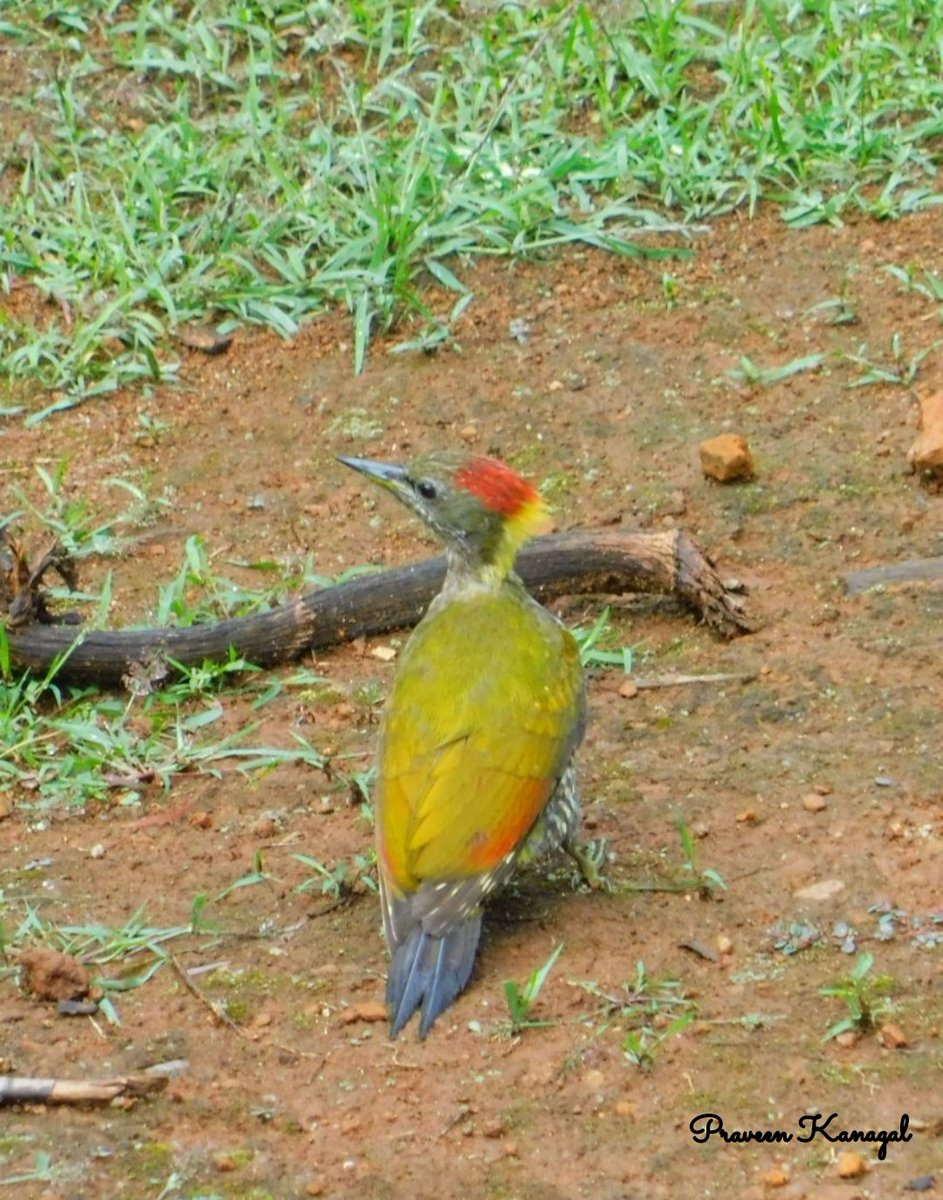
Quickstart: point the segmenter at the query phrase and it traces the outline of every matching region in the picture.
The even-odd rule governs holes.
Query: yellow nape
[[[490,580],[499,581],[507,576],[513,567],[518,551],[530,538],[550,531],[552,523],[545,501],[539,494],[535,494],[534,499],[524,501],[514,513],[506,517],[503,525],[501,539],[494,556],[486,569],[486,577]]]

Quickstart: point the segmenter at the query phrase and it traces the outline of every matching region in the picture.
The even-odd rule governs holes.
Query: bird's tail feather
[[[449,1007],[468,984],[474,965],[481,927],[481,917],[476,913],[440,935],[428,934],[418,922],[411,928],[403,941],[394,950],[387,981],[387,1003],[391,1021],[391,1035],[396,1037],[415,1011],[421,1007],[420,1037],[424,1038],[439,1015]]]

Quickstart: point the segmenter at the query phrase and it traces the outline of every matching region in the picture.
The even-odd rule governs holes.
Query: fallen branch
[[[272,667],[313,651],[415,624],[441,586],[446,563],[443,557],[362,577],[299,597],[262,614],[182,628],[84,632],[76,636],[74,629],[36,623],[6,628],[11,666],[42,672],[64,657],[56,676],[58,681],[116,685],[141,672],[157,680],[173,671],[169,659],[188,667],[210,660],[225,661],[232,647],[238,656],[261,667]],[[710,562],[685,532],[629,533],[615,529],[555,534],[536,539],[523,549],[516,568],[526,587],[541,601],[577,594],[665,593],[674,596],[722,637],[733,637],[755,627],[744,611],[744,599],[725,587]]]
[[[145,1074],[102,1080],[72,1080],[36,1078],[8,1075],[0,1076],[0,1105],[18,1103],[59,1103],[63,1104],[104,1103],[120,1098],[142,1098],[158,1093],[167,1086],[168,1078],[162,1075]]]

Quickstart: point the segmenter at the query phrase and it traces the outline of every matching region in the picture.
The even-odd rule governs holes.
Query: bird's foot
[[[600,890],[611,891],[613,885],[603,872],[608,862],[608,841],[604,838],[596,838],[584,842],[570,841],[565,842],[563,848],[576,864],[582,881],[592,890]]]

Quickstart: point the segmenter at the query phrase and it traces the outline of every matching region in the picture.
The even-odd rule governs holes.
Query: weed
[[[918,270],[912,267],[902,268],[895,265],[885,267],[886,272],[899,281],[906,291],[914,291],[928,299],[934,302],[943,303],[943,279],[936,273],[925,268]]]
[[[887,998],[893,986],[893,980],[887,975],[869,977],[874,963],[874,956],[865,952],[860,954],[849,975],[832,985],[819,989],[819,995],[840,999],[846,1006],[846,1015],[830,1026],[823,1037],[823,1041],[828,1041],[846,1032],[866,1032],[873,1030],[890,1009],[891,1003]]]
[[[52,1165],[52,1157],[46,1152],[37,1152],[35,1159],[35,1165],[32,1170],[11,1176],[0,1178],[0,1187],[11,1186],[32,1183],[54,1183],[55,1175]]]
[[[596,983],[585,981],[577,985],[591,995],[605,1001],[604,1013],[607,1025],[615,1022],[620,1030],[628,1027],[624,1035],[623,1050],[629,1062],[643,1070],[652,1069],[657,1050],[667,1040],[682,1033],[697,1016],[696,1002],[686,996],[679,980],[656,980],[650,976],[643,961],[638,961],[634,980],[625,985],[622,994],[611,994],[603,991]]]
[[[370,851],[367,855],[355,854],[349,862],[342,860],[330,868],[308,855],[296,853],[293,857],[313,872],[312,878],[297,886],[294,891],[301,893],[311,891],[320,883],[321,894],[338,900],[347,897],[365,889],[373,892],[377,892],[375,851]]]
[[[634,655],[632,647],[623,646],[617,650],[607,650],[602,648],[602,643],[612,640],[613,635],[609,608],[607,606],[589,629],[578,627],[571,630],[579,646],[581,658],[584,667],[618,667],[627,675],[632,674]]]
[[[861,344],[856,353],[844,355],[845,361],[865,368],[864,373],[849,383],[848,388],[856,388],[880,384],[892,384],[909,388],[915,380],[925,359],[941,345],[941,340],[935,341],[921,350],[909,355],[905,354],[902,336],[896,332],[891,339],[890,357],[880,361],[873,360],[868,354],[868,347]]]
[[[683,878],[689,880],[702,899],[709,899],[715,890],[727,890],[726,882],[714,868],[701,869],[697,863],[698,853],[694,837],[688,824],[679,816],[675,821],[681,843],[684,860],[682,867]]]
[[[739,368],[730,372],[730,378],[737,382],[745,382],[753,386],[772,386],[793,377],[797,374],[816,370],[825,360],[825,354],[814,354],[793,360],[779,367],[761,368],[745,355],[742,355],[739,361]]]
[[[526,982],[522,986],[512,979],[504,982],[504,990],[510,1015],[509,1033],[513,1036],[528,1028],[546,1027],[554,1022],[533,1020],[529,1015],[551,971],[563,950],[563,943],[559,943],[543,965],[533,971]]]

